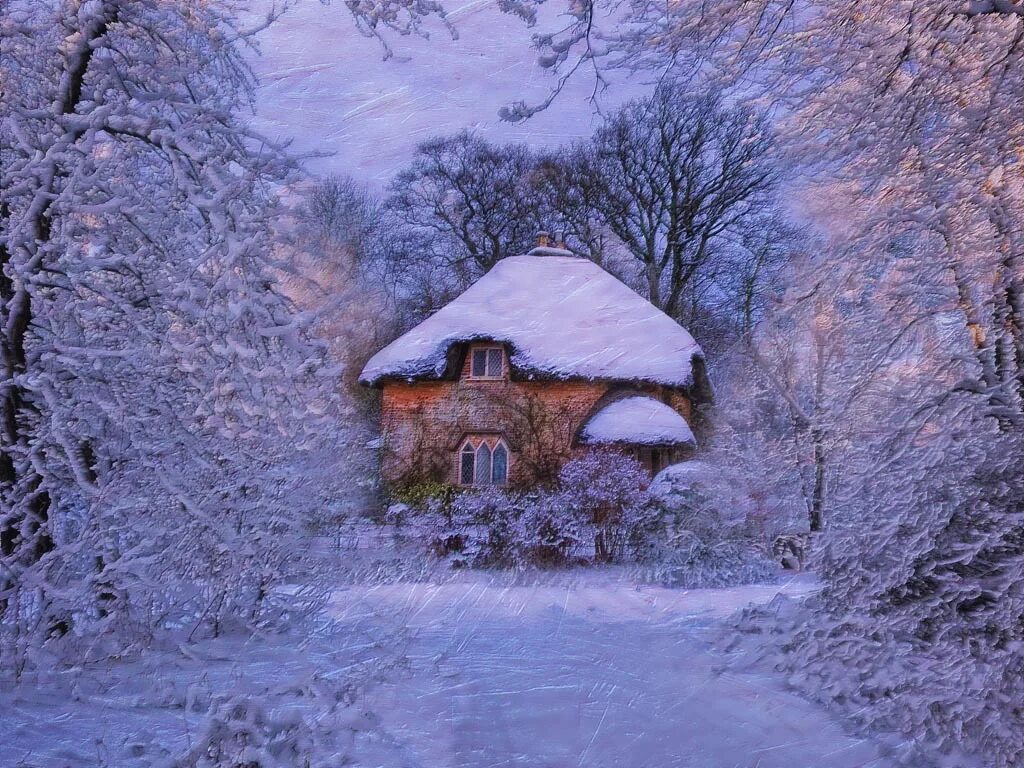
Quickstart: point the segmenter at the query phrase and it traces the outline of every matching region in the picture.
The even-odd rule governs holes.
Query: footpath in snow
[[[229,695],[259,704],[269,714],[315,706],[305,690],[326,689],[335,681],[357,693],[342,722],[354,729],[348,757],[362,768],[573,768],[887,768],[892,765],[873,742],[848,735],[826,710],[787,691],[776,673],[725,671],[711,641],[721,633],[722,619],[748,604],[766,602],[781,591],[796,595],[815,586],[805,577],[781,585],[686,591],[635,585],[622,570],[600,568],[541,574],[536,584],[506,573],[450,572],[379,585],[356,584],[335,590],[328,608],[335,621],[288,633],[249,639],[233,637],[147,650],[137,658],[92,663],[75,672],[55,669],[20,687],[0,675],[0,766],[24,768],[147,768],[168,765],[203,733],[207,709],[216,696]],[[333,724],[328,740],[345,740]]]
[[[768,601],[781,590],[793,594],[813,588],[806,578],[778,586],[686,591],[636,586],[611,574],[584,572],[584,576],[555,578],[535,585],[513,584],[508,576],[472,574],[448,583],[356,586],[337,593],[332,606],[339,618],[401,625],[412,633],[405,651],[410,660],[404,675],[372,690],[366,705],[381,716],[382,724],[403,750],[407,765],[458,768],[510,766],[665,768],[876,768],[892,765],[872,742],[849,735],[824,709],[787,691],[776,675],[721,672],[722,661],[708,645],[719,619],[750,603]]]

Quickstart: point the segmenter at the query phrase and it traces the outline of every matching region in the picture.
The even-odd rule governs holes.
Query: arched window
[[[483,441],[476,450],[476,463],[474,479],[474,484],[479,485],[486,485],[491,483],[492,468],[491,464],[492,454],[491,450],[486,441]]]
[[[467,441],[460,454],[460,459],[459,480],[460,484],[469,485],[473,484],[474,475],[475,453],[471,444]]]
[[[499,440],[492,453],[492,468],[491,483],[497,485],[504,485],[507,481],[508,455],[507,449],[502,441]]]
[[[468,436],[461,445],[457,455],[457,470],[458,482],[463,485],[483,486],[488,485],[503,485],[507,484],[510,453],[502,437],[495,435]]]

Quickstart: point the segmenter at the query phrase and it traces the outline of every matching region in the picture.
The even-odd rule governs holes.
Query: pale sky
[[[521,20],[499,13],[493,0],[471,0],[463,5],[449,4],[450,16],[460,34],[454,42],[440,29],[428,41],[413,37],[392,37],[396,57],[385,63],[379,43],[358,33],[343,3],[324,4],[309,0],[300,4],[262,35],[262,56],[254,64],[262,82],[256,126],[274,139],[293,137],[293,150],[333,153],[309,164],[314,171],[347,173],[378,187],[409,160],[418,141],[470,127],[492,140],[525,142],[535,146],[551,146],[591,134],[598,118],[587,98],[593,90],[593,80],[584,76],[570,85],[548,111],[518,125],[500,122],[498,108],[518,98],[534,104],[544,98],[555,79],[535,64],[530,42],[531,31]],[[619,82],[599,97],[599,104],[606,109],[647,89],[643,82]]]

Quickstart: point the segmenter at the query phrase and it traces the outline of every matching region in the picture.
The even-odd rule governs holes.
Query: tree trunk
[[[826,495],[826,457],[824,448],[822,444],[822,435],[819,429],[812,429],[814,472],[814,477],[810,510],[809,515],[809,527],[812,532],[820,532],[823,527],[823,514]]]
[[[0,443],[0,557],[4,566],[0,582],[0,616],[6,611],[9,595],[23,570],[37,562],[54,547],[50,526],[51,498],[40,470],[39,428],[45,419],[24,381],[33,364],[26,350],[26,332],[32,323],[34,310],[29,285],[45,268],[45,255],[52,233],[51,206],[68,171],[59,162],[60,151],[53,151],[51,163],[32,174],[40,182],[28,201],[21,221],[5,200],[0,212],[5,238],[0,243]],[[71,32],[63,57],[63,76],[53,102],[53,121],[59,128],[64,117],[77,113],[87,72],[97,45],[119,13],[115,5],[106,5],[83,30]],[[71,146],[81,137],[81,129],[69,129],[55,143]]]

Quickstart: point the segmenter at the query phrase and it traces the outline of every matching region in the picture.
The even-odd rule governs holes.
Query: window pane
[[[508,455],[505,447],[500,441],[493,451],[492,460],[492,484],[505,484],[507,480],[507,471]]]
[[[460,462],[460,483],[469,485],[473,483],[474,475],[474,453],[471,446],[467,444],[461,453]]]
[[[487,375],[490,377],[501,377],[502,373],[502,365],[503,351],[500,349],[491,349],[487,351]]]
[[[475,377],[486,375],[486,350],[474,350],[472,354],[472,360],[471,375]]]
[[[474,479],[474,483],[478,485],[485,485],[490,483],[491,479],[491,453],[490,449],[486,443],[482,443],[477,450],[476,457],[476,463]]]

